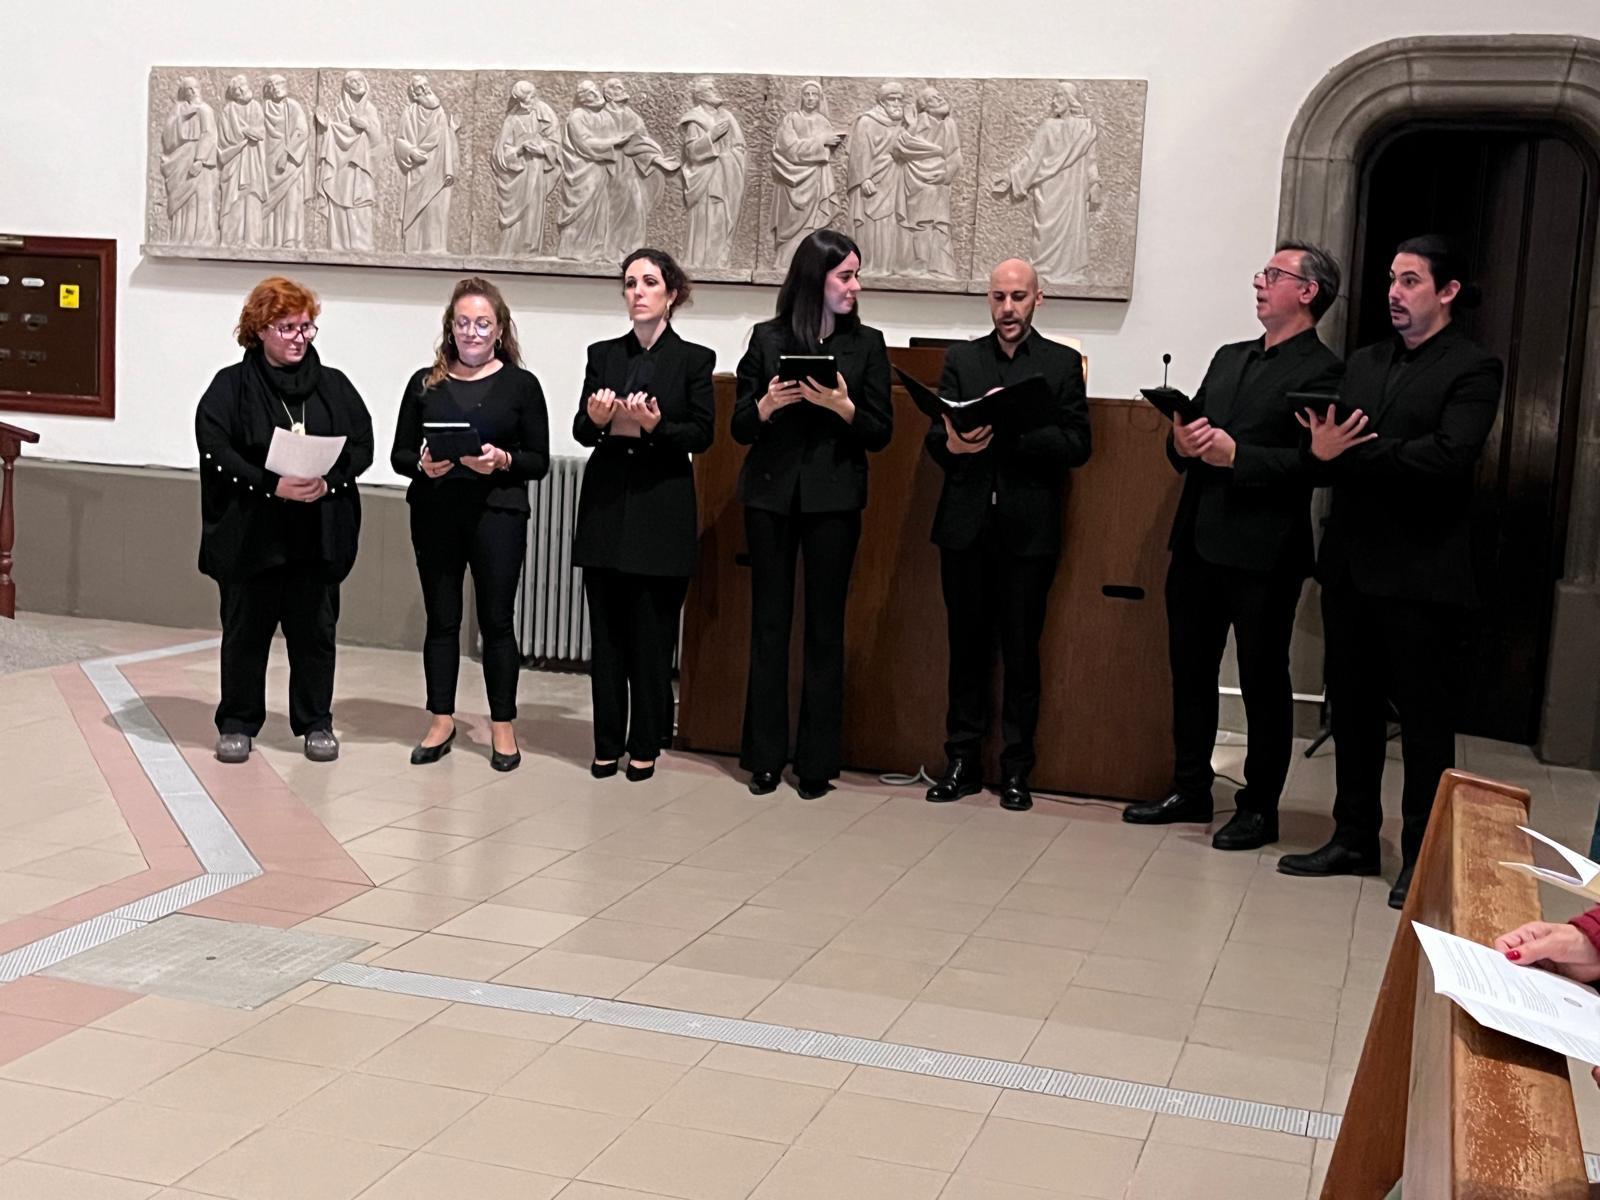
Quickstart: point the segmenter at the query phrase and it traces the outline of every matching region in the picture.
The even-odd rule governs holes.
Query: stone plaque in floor
[[[373,944],[363,940],[174,914],[59,963],[43,974],[78,982],[146,994],[236,1008],[255,1008],[307,981],[334,964],[348,960]]]

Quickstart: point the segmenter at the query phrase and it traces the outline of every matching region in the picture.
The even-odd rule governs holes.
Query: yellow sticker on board
[[[59,290],[59,307],[63,309],[77,309],[79,305],[79,285],[67,284],[61,284]]]

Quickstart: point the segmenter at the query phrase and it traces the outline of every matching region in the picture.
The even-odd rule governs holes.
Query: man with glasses
[[[1169,542],[1172,559],[1165,588],[1173,694],[1174,770],[1171,792],[1164,800],[1131,805],[1122,814],[1129,824],[1208,823],[1213,817],[1212,760],[1219,714],[1219,670],[1230,627],[1234,634],[1249,735],[1244,788],[1237,793],[1235,814],[1211,839],[1217,850],[1252,850],[1278,840],[1278,804],[1290,762],[1294,721],[1288,650],[1299,596],[1314,559],[1310,516],[1311,468],[1302,455],[1302,434],[1291,392],[1333,392],[1343,372],[1341,361],[1319,340],[1314,326],[1339,294],[1340,270],[1326,252],[1305,242],[1284,242],[1253,279],[1257,318],[1266,332],[1257,339],[1223,346],[1215,355],[1195,398],[1204,415],[1190,422],[1176,419],[1166,452],[1185,481]]]

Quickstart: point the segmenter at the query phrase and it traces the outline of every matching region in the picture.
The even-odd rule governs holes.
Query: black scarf
[[[321,378],[321,364],[315,348],[308,345],[301,363],[278,368],[267,361],[260,344],[247,348],[244,357],[243,386],[246,395],[258,409],[268,415],[270,425],[290,425],[290,415],[285,405],[306,406],[302,410],[302,420],[313,396],[321,396],[325,409],[332,407],[319,389]]]

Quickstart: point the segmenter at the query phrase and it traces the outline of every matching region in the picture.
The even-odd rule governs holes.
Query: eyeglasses
[[[1286,277],[1305,282],[1309,282],[1308,277],[1277,267],[1267,267],[1255,273],[1251,280],[1260,279],[1269,287],[1273,286],[1281,279]]]
[[[270,327],[279,337],[287,341],[299,337],[308,342],[313,340],[317,336],[318,328],[314,323],[304,323],[302,324],[278,324]]]
[[[484,318],[472,319],[463,317],[455,319],[454,328],[462,334],[474,329],[481,336],[486,336],[495,328],[495,321],[490,318]]]

